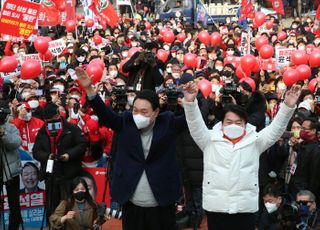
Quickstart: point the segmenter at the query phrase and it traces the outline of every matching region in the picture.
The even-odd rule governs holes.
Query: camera
[[[147,64],[153,67],[157,65],[156,60],[154,54],[150,51],[143,51],[145,52],[141,52],[138,57],[136,61],[137,61],[138,64]]]
[[[124,111],[127,104],[127,91],[125,85],[118,85],[112,87],[111,97],[112,101],[112,107],[115,111],[120,113]]]
[[[220,90],[221,95],[222,93],[221,102],[221,103],[223,107],[227,106],[227,105],[232,103],[232,97],[234,97],[238,102],[237,98],[238,100],[240,96],[240,93],[238,89],[238,85],[231,79],[226,79],[225,81],[225,85]]]
[[[174,112],[178,103],[178,99],[181,94],[183,98],[183,91],[180,89],[176,88],[176,85],[172,84],[169,84],[166,89],[165,91],[167,98],[167,109]]]

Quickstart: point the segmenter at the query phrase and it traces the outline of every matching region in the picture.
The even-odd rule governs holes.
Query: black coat
[[[158,63],[154,66],[142,62],[136,66],[135,62],[138,57],[139,57],[140,53],[141,52],[137,52],[123,65],[122,69],[124,73],[129,73],[127,85],[135,87],[139,80],[141,71],[142,72],[144,72],[143,77],[141,90],[144,89],[149,89],[153,91],[163,83],[164,79],[162,75],[159,70],[160,67],[161,69],[161,65],[155,60]]]
[[[181,177],[176,155],[176,138],[187,126],[186,120],[184,116],[175,117],[173,113],[169,112],[165,112],[158,115],[155,122],[151,146],[147,158],[144,155],[139,131],[135,123],[131,112],[125,112],[120,115],[115,113],[107,107],[100,97],[97,96],[90,101],[90,105],[99,117],[99,121],[114,130],[117,134],[117,155],[115,160],[114,171],[111,183],[111,198],[122,205],[128,202],[134,193],[143,172],[145,171],[151,188],[156,200],[160,206],[167,206],[176,202],[182,193]]]
[[[63,131],[59,139],[57,144],[58,152],[58,157],[66,153],[69,154],[69,159],[66,163],[59,160],[54,162],[54,177],[57,181],[60,180],[69,180],[73,178],[78,175],[81,170],[81,158],[84,154],[86,149],[86,140],[79,127],[72,124],[63,119]],[[39,179],[41,180],[45,179],[46,171],[45,173],[48,158],[49,158],[51,147],[50,138],[46,130],[46,125],[44,125],[39,131],[36,138],[33,149],[33,157],[41,163]]]
[[[257,130],[258,131],[262,130],[265,126],[265,115],[266,101],[264,95],[257,91],[255,91],[249,99],[248,104],[247,102],[246,110],[248,114],[248,123],[252,124],[252,125],[256,126]]]

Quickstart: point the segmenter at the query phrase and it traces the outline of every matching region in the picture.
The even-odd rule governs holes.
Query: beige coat
[[[66,213],[66,206],[67,202],[65,201],[61,201],[54,213],[50,216],[49,221],[52,228],[53,229],[77,230],[84,230],[93,229],[93,222],[97,216],[92,207],[86,202],[84,211],[82,215],[82,220],[81,218],[80,211],[77,204],[75,203],[71,210],[68,211],[75,211],[76,213],[74,219],[68,219],[63,225],[61,222],[61,217],[65,215]]]

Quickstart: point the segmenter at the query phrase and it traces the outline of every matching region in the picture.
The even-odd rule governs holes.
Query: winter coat
[[[88,101],[98,116],[101,123],[113,129],[116,134],[117,140],[117,150],[112,179],[111,184],[111,193],[112,199],[122,205],[128,202],[133,195],[143,172],[145,171],[152,191],[156,200],[160,206],[167,206],[176,202],[182,193],[182,187],[181,178],[176,155],[176,138],[187,126],[186,121],[184,116],[175,117],[173,113],[167,112],[159,114],[155,121],[150,149],[147,158],[145,158],[141,141],[140,133],[135,123],[131,112],[125,112],[120,115],[115,113],[107,106],[104,103],[99,96],[95,96],[92,100]]]
[[[274,121],[268,127],[257,133],[255,127],[247,122],[246,127],[246,134],[239,142],[234,145],[229,141],[223,137],[222,126],[221,122],[214,126],[212,130],[208,129],[200,115],[200,111],[197,104],[197,100],[194,102],[184,102],[184,105],[187,121],[191,135],[204,154],[203,202],[203,208],[208,211],[233,214],[236,213],[252,213],[258,211],[258,201],[259,193],[258,178],[259,158],[260,154],[273,145],[282,135],[291,117],[294,112],[294,108],[290,108],[283,103],[281,108]]]
[[[258,132],[265,127],[265,112],[266,102],[265,98],[259,91],[255,91],[249,99],[248,104],[247,102],[246,110],[248,114],[248,123],[252,124],[252,125],[256,126],[256,129]]]
[[[144,71],[141,90],[144,89],[149,89],[153,91],[163,83],[164,79],[159,70],[159,65],[153,66],[149,64],[141,63],[139,65],[135,65],[135,60],[139,57],[140,53],[141,52],[137,52],[123,65],[122,69],[124,73],[129,73],[127,85],[135,87],[137,85],[135,84],[139,82],[140,73]]]
[[[63,125],[63,130],[61,135],[56,145],[58,149],[58,154],[57,158],[65,153],[69,154],[69,160],[65,162],[59,160],[55,161],[54,166],[55,180],[69,180],[73,178],[78,175],[81,170],[81,158],[85,152],[86,148],[86,142],[85,138],[80,129],[80,128],[68,122],[64,119],[62,119]],[[39,179],[41,180],[45,179],[47,161],[49,157],[51,150],[50,138],[47,132],[47,128],[45,124],[39,131],[34,144],[33,151],[33,157],[41,163]]]
[[[11,122],[13,124],[17,127],[20,132],[20,133],[22,140],[22,146],[24,150],[31,152],[34,143],[38,132],[43,125],[44,123],[44,121],[34,117],[32,117],[30,121],[27,122],[22,120],[18,118],[13,119]]]
[[[20,174],[22,170],[20,157],[18,151],[17,151],[22,142],[19,131],[14,125],[9,123],[5,123],[5,124],[0,126],[0,128],[4,128],[5,129],[5,133],[3,137],[1,139],[0,147],[2,148],[0,151],[1,151],[0,156],[2,156],[2,162],[4,166],[2,169],[3,181],[4,182],[6,182]],[[3,152],[4,150],[4,154],[2,154]]]

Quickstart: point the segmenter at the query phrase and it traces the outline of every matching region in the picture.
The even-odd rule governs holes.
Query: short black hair
[[[228,112],[231,112],[236,114],[247,123],[248,121],[248,114],[244,108],[238,105],[231,104],[229,105],[228,105],[224,108],[222,117],[222,121],[224,121],[225,117]]]
[[[23,166],[22,170],[27,167],[31,167],[35,169],[38,176],[39,176],[39,169],[34,162],[26,162]]]
[[[133,103],[138,99],[146,100],[150,102],[152,106],[152,109],[155,110],[158,108],[160,108],[159,99],[158,95],[153,91],[148,89],[147,89],[140,91],[136,92],[136,96]]]
[[[267,195],[275,197],[281,197],[282,195],[282,193],[278,187],[277,187],[273,184],[267,184],[262,193],[262,197],[266,196]]]
[[[316,119],[311,117],[308,117],[304,119],[303,122],[308,121],[310,122],[310,128],[311,130],[314,129],[317,131],[318,131],[318,123]]]

